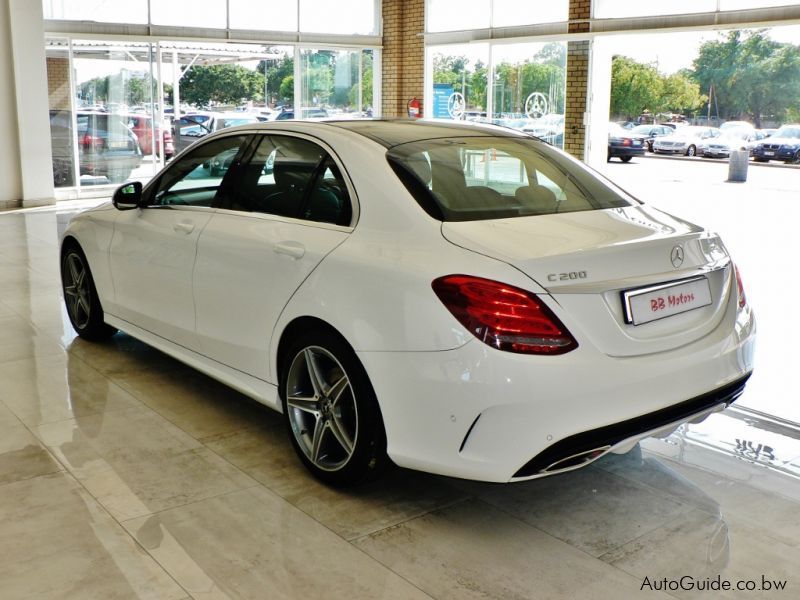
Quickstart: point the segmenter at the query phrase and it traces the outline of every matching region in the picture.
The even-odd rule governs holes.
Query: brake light
[[[103,143],[102,138],[85,134],[81,141],[82,146],[85,148],[102,147]]]
[[[566,353],[578,347],[577,342],[553,313],[532,293],[506,284],[486,279],[464,275],[448,275],[432,281],[432,288],[438,297],[459,322],[481,341],[497,349],[516,353],[554,355]]]
[[[737,284],[738,304],[739,308],[741,309],[745,307],[747,303],[746,297],[741,276],[738,267],[734,263],[735,276]]]
[[[633,141],[629,138],[624,138],[622,144],[624,146],[631,146],[632,142]]]

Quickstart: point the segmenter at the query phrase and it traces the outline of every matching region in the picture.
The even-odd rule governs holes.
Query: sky
[[[670,74],[683,68],[691,67],[693,59],[697,56],[700,45],[706,41],[721,39],[720,32],[711,31],[701,32],[683,32],[656,34],[622,35],[611,38],[615,53],[623,54],[640,62],[651,63],[656,63],[660,71],[665,74]],[[800,25],[774,27],[769,30],[770,37],[775,41],[796,44],[800,44]]]

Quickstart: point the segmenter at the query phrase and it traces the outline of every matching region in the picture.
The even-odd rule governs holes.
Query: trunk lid
[[[647,206],[621,208],[483,221],[445,222],[442,226],[443,236],[452,243],[469,250],[501,260],[521,270],[550,294],[565,325],[576,335],[610,356],[632,356],[669,350],[692,342],[707,334],[720,323],[731,293],[732,271],[727,251],[719,238],[692,224]],[[646,288],[703,276],[709,283],[710,305],[638,325],[630,324],[623,292]]]

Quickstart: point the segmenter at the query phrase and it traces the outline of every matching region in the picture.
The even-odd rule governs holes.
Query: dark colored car
[[[608,148],[607,160],[617,157],[624,162],[630,162],[634,156],[643,156],[645,152],[645,143],[642,137],[634,135],[629,131],[613,123],[609,125]]]
[[[675,130],[669,126],[649,124],[641,124],[630,129],[629,133],[633,136],[642,138],[649,152],[653,152],[653,144],[656,137],[673,134]]]
[[[77,146],[80,175],[104,176],[112,182],[124,182],[142,162],[142,153],[137,137],[120,115],[95,112],[80,111],[76,113],[77,131]],[[58,186],[73,185],[73,124],[71,112],[54,110],[50,113],[54,184]]]
[[[755,161],[760,162],[767,162],[771,160],[781,160],[789,163],[796,162],[800,162],[800,124],[793,124],[780,127],[774,134],[760,142],[754,147],[752,153]]]

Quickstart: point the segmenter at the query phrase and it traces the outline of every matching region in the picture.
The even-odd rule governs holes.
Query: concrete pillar
[[[383,0],[382,5],[383,29],[382,78],[382,116],[387,117],[407,116],[406,108],[408,100],[415,96],[423,105],[424,87],[424,41],[422,35],[424,31],[424,0]]]
[[[11,45],[11,31],[9,13],[9,0],[0,0],[0,83],[0,131],[3,131],[3,149],[0,153],[0,209],[19,207],[22,195],[22,186],[20,174],[20,163],[18,154],[19,140],[16,115],[17,111],[16,99],[14,92],[14,72]]]
[[[585,160],[587,123],[588,119],[587,107],[590,45],[590,41],[569,41],[567,51],[567,78],[565,117],[564,150],[581,160]],[[570,0],[569,7],[569,33],[583,33],[589,31],[589,22],[577,22],[591,17],[591,0]]]
[[[10,83],[14,94],[15,106],[10,114],[16,117],[18,145],[18,168],[22,206],[37,206],[55,203],[53,182],[47,75],[44,41],[43,11],[41,2],[28,0],[6,0],[10,37],[2,36],[10,41],[10,54],[13,76],[4,80]],[[5,52],[0,62],[8,60]]]

